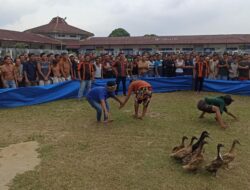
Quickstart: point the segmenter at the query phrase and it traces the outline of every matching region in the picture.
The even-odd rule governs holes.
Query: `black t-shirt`
[[[249,69],[239,69],[241,68],[238,69],[239,73],[239,77],[244,77],[248,78],[249,76]],[[241,61],[240,63],[239,61],[239,66],[241,66],[245,67],[246,66],[250,66],[250,63],[247,61]]]

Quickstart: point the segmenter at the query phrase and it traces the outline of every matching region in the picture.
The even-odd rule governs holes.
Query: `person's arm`
[[[38,73],[43,77],[44,81],[46,77],[44,76],[41,70],[41,66],[40,63],[37,63],[37,69]]]
[[[78,77],[80,81],[82,80],[81,75],[81,71],[82,63],[79,63],[78,67],[77,71],[78,69]]]
[[[200,118],[204,118],[204,116],[206,112],[203,111],[199,117]]]
[[[120,104],[120,109],[123,108],[129,99],[131,95],[131,90],[128,90],[128,94],[125,99],[124,102],[122,102],[121,106]]]
[[[112,69],[115,74],[116,78],[118,76],[118,72],[116,66],[117,68],[117,63],[115,61],[112,65]]]
[[[106,105],[105,100],[101,100],[101,106],[105,116],[107,119],[108,120],[109,113],[107,108]]]
[[[16,71],[13,66],[13,74],[16,85],[18,88],[18,79]]]
[[[238,119],[235,115],[228,111],[226,111],[226,113],[237,121],[238,121]]]
[[[116,96],[112,97],[112,98],[117,101],[120,105],[121,106],[123,104],[121,100]]]
[[[48,74],[47,74],[45,79],[46,81],[49,80],[49,77],[51,73],[51,65],[49,63],[49,69]]]
[[[159,76],[158,68],[158,64],[154,64],[155,74],[157,76]]]
[[[0,74],[2,83],[3,83],[3,87],[5,87],[5,86],[4,83],[5,85],[4,80],[4,75],[3,77],[4,74],[2,68],[0,68],[1,70]]]
[[[91,80],[94,81],[95,79],[95,75],[96,69],[94,64],[91,64]]]
[[[60,60],[59,65],[62,76],[63,77],[66,79],[67,78],[65,72],[64,71],[64,67],[62,62]]]
[[[26,63],[23,68],[24,76],[26,84],[27,83],[29,83],[29,81],[27,75],[27,68]]]

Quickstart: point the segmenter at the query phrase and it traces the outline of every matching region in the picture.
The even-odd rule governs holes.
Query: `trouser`
[[[203,87],[204,77],[196,77],[195,80],[195,91],[199,91],[198,92],[202,91]]]
[[[33,86],[37,86],[37,81],[30,81],[26,83],[26,87]]]
[[[54,77],[52,78],[53,84],[56,84],[61,82],[64,82],[66,80],[62,77]]]
[[[44,81],[46,80],[39,80],[39,86],[45,86],[50,84],[51,83],[50,80]]]
[[[3,80],[4,87],[7,88],[16,88],[16,84],[14,80]]]
[[[217,79],[220,80],[228,80],[228,76],[224,75],[218,75]]]
[[[87,91],[88,93],[91,88],[91,80],[82,80],[80,84],[80,87],[78,93],[78,99],[80,99],[84,96],[82,95],[86,95]]]
[[[66,77],[61,77],[65,80],[63,81],[71,81],[72,80],[71,76],[67,76],[69,77],[64,78]]]
[[[102,108],[99,102],[96,101],[90,98],[87,98],[87,100],[92,107],[96,110],[96,117],[98,122],[102,121],[101,120],[102,112]],[[109,112],[109,105],[107,101],[105,101],[106,107]],[[104,120],[105,122],[108,118],[104,113]]]
[[[117,95],[119,90],[120,82],[122,82],[123,91],[123,95],[126,95],[126,77],[117,77],[116,80],[117,87],[115,93]]]

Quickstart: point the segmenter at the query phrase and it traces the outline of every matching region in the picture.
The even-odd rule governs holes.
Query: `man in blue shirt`
[[[107,99],[111,97],[121,104],[123,103],[115,96],[115,91],[117,87],[116,82],[114,81],[108,81],[106,85],[106,87],[98,87],[94,88],[91,90],[89,92],[86,96],[87,99],[90,105],[95,109],[97,113],[96,118],[97,116],[97,122],[101,122],[102,112],[104,113],[104,123],[107,123],[112,121],[113,120],[109,120],[109,111],[110,113],[109,105],[107,101]]]
[[[29,55],[29,61],[25,63],[23,67],[25,80],[26,87],[29,86],[36,86],[37,84],[38,75],[37,70],[37,64],[35,54],[31,53]]]

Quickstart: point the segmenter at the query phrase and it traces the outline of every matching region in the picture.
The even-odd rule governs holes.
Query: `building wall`
[[[81,46],[79,52],[83,53],[88,52],[94,51],[100,54],[105,52],[113,54],[117,54],[121,51],[125,52],[127,54],[135,54],[142,53],[146,51],[154,53],[161,52],[167,52],[165,53],[172,52],[186,52],[195,51],[205,53],[210,53],[215,52],[222,53],[226,51],[233,51],[242,49],[243,45],[241,44],[209,44],[189,45],[185,44],[181,45],[182,44],[178,45],[129,45],[109,46],[105,45],[101,46]],[[250,50],[250,45],[249,48]],[[131,52],[129,53],[126,52]]]

